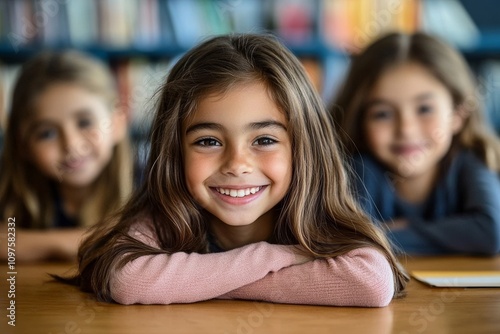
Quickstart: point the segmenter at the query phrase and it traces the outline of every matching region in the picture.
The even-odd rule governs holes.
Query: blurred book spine
[[[496,60],[490,60],[482,63],[478,72],[479,82],[477,94],[484,101],[483,105],[485,110],[487,119],[497,133],[500,134],[500,61]]]
[[[10,106],[12,95],[13,88],[18,75],[21,68],[21,64],[10,64],[8,65],[0,63],[0,129],[5,129],[7,117],[10,112]]]
[[[321,11],[320,26],[320,33],[326,43],[333,47],[348,53],[354,53],[358,52],[375,39],[384,33],[395,30],[410,32],[416,31],[420,25],[420,10],[421,0],[320,0]]]
[[[422,3],[422,11],[423,11],[421,28],[425,31],[440,37],[440,38],[461,49],[468,49],[476,47],[480,40],[480,32],[476,25],[459,0],[424,0]]]

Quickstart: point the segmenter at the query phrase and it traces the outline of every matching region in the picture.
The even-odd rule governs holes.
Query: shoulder
[[[376,161],[371,155],[364,153],[356,153],[349,157],[348,162],[355,168],[369,168],[371,169],[380,168],[380,167]]]
[[[443,183],[448,192],[453,191],[458,200],[462,202],[476,205],[483,207],[489,206],[497,211],[498,205],[496,204],[500,198],[500,179],[497,174],[488,168],[482,160],[470,151],[461,151],[454,159],[444,178]]]
[[[356,154],[348,157],[348,164],[352,169],[359,177],[364,178],[366,175],[381,174],[385,173],[382,167],[371,155],[367,154]]]
[[[456,156],[454,160],[450,169],[452,173],[454,172],[461,181],[468,182],[474,180],[478,177],[483,178],[499,181],[498,175],[494,172],[490,170],[482,160],[473,152],[469,150],[463,150]]]
[[[373,192],[378,188],[386,188],[388,175],[387,171],[370,155],[366,154],[356,154],[349,158],[350,172],[351,176],[358,188],[366,188],[369,192]]]
[[[487,168],[486,165],[473,151],[469,150],[463,150],[458,153],[456,158],[454,159],[462,166],[469,166],[482,167]]]

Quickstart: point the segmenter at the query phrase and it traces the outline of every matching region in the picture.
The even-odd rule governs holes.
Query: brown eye
[[[78,120],[78,124],[77,122],[79,128],[87,128],[92,126],[93,124],[93,123],[91,119],[83,118]]]
[[[57,135],[57,131],[54,129],[46,128],[48,129],[42,129],[36,132],[35,135],[35,139],[38,140],[49,140],[55,138]]]
[[[199,140],[195,142],[196,145],[203,146],[222,146],[220,142],[212,138],[206,138]]]
[[[388,120],[392,119],[393,115],[393,112],[389,110],[377,110],[369,113],[369,118],[373,120],[379,121]]]
[[[277,141],[271,138],[267,137],[262,137],[255,140],[254,144],[261,146],[267,146],[272,145],[276,143],[277,143]]]
[[[429,105],[422,105],[418,107],[418,113],[420,114],[424,114],[429,113],[433,111],[433,108]]]

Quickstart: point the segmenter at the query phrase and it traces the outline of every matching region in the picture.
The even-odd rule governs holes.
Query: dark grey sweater
[[[353,166],[356,174],[354,182],[359,201],[372,218],[382,224],[393,219],[404,218],[409,222],[409,226],[402,230],[388,233],[396,247],[409,254],[438,254],[455,253],[478,254],[494,254],[500,252],[500,181],[498,176],[487,168],[472,152],[465,151],[456,155],[426,201],[418,205],[410,204],[399,198],[394,190],[389,173],[370,155],[358,155],[353,158]]]

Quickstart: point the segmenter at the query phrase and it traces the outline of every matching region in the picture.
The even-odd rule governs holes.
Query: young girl
[[[78,241],[82,235],[84,228],[92,225],[121,205],[131,190],[131,170],[130,149],[126,134],[126,120],[123,113],[117,108],[117,95],[112,75],[105,65],[90,57],[73,51],[61,53],[43,53],[26,63],[15,86],[9,118],[1,164],[0,183],[0,213],[3,223],[15,222],[16,260],[41,260],[49,258],[76,259]],[[1,252],[0,258],[5,258],[7,250]]]
[[[341,127],[345,145],[354,158],[354,166],[359,178],[358,194],[367,211],[390,231],[389,235],[405,252],[416,254],[465,253],[494,254],[500,250],[500,186],[498,175],[500,168],[500,142],[484,122],[471,72],[458,52],[434,37],[421,33],[410,35],[393,33],[375,42],[355,58],[332,111]]]
[[[259,35],[232,35],[213,38],[192,49],[175,64],[162,88],[150,138],[151,146],[146,179],[142,187],[134,193],[119,215],[107,224],[96,225],[79,250],[79,274],[74,281],[85,291],[95,292],[99,300],[130,304],[154,304],[187,303],[216,298],[236,298],[288,303],[365,306],[385,306],[405,288],[407,277],[398,264],[384,236],[359,209],[349,192],[346,176],[329,115],[297,59],[272,37]]]

